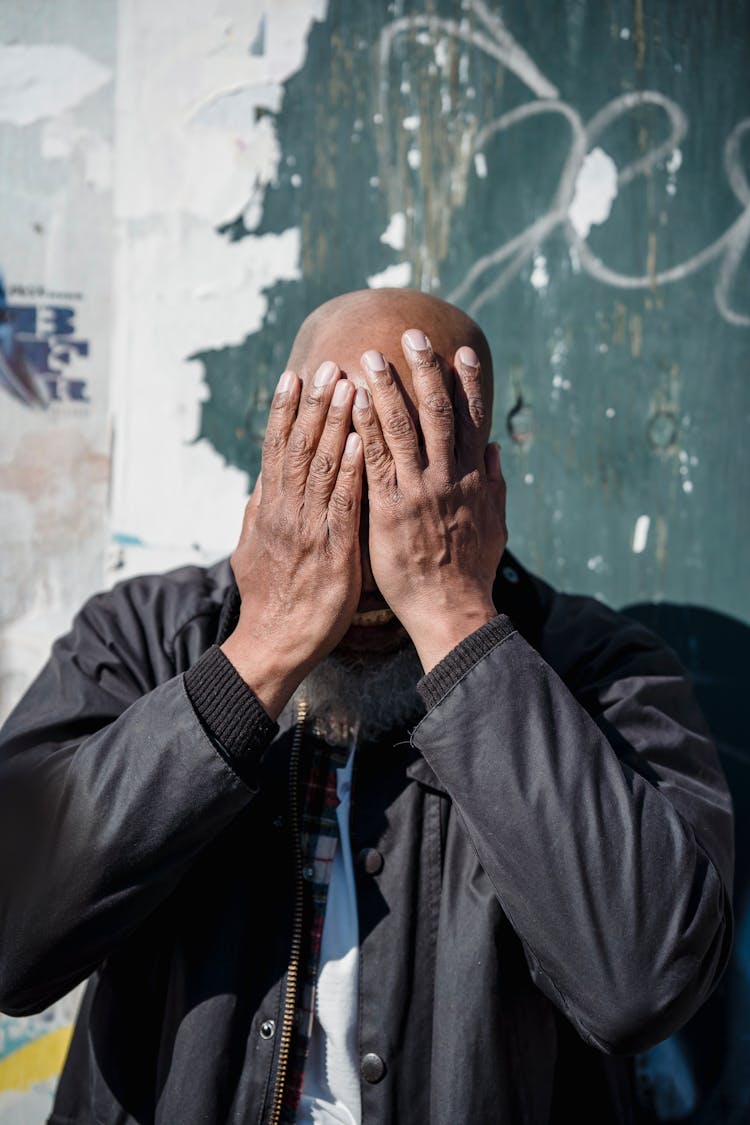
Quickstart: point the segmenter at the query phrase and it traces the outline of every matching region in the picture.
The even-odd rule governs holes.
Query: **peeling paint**
[[[618,191],[618,180],[617,167],[613,159],[602,149],[597,147],[587,154],[576,179],[573,198],[568,209],[568,218],[581,238],[587,238],[592,226],[604,223],[608,218]]]
[[[370,288],[396,287],[405,287],[411,285],[412,267],[408,261],[389,266],[379,273],[368,277],[366,282]]]
[[[77,105],[112,79],[111,71],[73,46],[61,44],[19,44],[15,45],[0,45],[0,120],[18,126],[26,126],[49,117],[55,117]]]
[[[541,254],[537,254],[534,258],[532,272],[530,278],[531,285],[538,291],[543,292],[549,284],[549,274],[547,270],[547,262],[545,256]]]
[[[673,175],[681,168],[683,160],[681,149],[676,147],[667,161],[665,166],[667,171],[670,175]]]
[[[633,553],[638,554],[643,552],[647,544],[649,529],[650,529],[651,519],[649,515],[645,514],[638,517],[635,523],[633,532],[631,548]]]
[[[406,237],[407,225],[407,219],[404,211],[399,211],[394,213],[391,217],[387,228],[380,237],[380,242],[390,246],[394,249],[400,251],[404,249]]]

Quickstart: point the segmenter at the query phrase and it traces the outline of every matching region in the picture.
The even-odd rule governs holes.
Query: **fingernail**
[[[358,387],[355,397],[355,409],[363,411],[369,407],[369,396],[367,390],[361,387]]]
[[[354,458],[358,452],[361,441],[360,436],[356,433],[350,433],[347,438],[345,445],[344,454],[347,458]]]
[[[415,351],[423,351],[429,349],[429,341],[423,332],[417,329],[411,329],[404,332],[404,337],[409,347]]]
[[[474,350],[468,346],[464,346],[459,349],[458,356],[460,362],[465,366],[475,368],[479,366],[479,360]]]
[[[385,370],[387,365],[384,356],[378,351],[372,349],[365,352],[362,358],[366,366],[373,372],[380,372]]]
[[[337,383],[334,389],[332,400],[332,404],[336,406],[341,406],[345,404],[349,393],[349,384],[348,380],[342,378]]]
[[[285,371],[280,378],[277,387],[277,393],[285,393],[291,390],[294,385],[297,376],[292,371]]]
[[[314,377],[314,386],[319,389],[329,383],[334,376],[337,370],[336,364],[331,361],[326,361],[318,369]]]

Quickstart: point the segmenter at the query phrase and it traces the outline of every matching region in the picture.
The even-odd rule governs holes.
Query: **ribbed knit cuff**
[[[510,619],[506,614],[500,614],[474,631],[457,645],[417,683],[417,689],[428,710],[438,704],[467,672],[495,647],[516,631]]]
[[[279,729],[278,724],[271,719],[254,693],[248,686],[219,647],[215,645],[210,647],[184,675],[185,688],[195,711],[216,748],[240,777],[250,785],[255,785],[257,767],[263,752]]]

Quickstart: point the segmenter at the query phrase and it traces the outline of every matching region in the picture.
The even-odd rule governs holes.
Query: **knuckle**
[[[291,395],[287,394],[275,394],[271,401],[269,416],[284,416],[290,413],[293,407],[293,403]]]
[[[422,373],[436,372],[440,371],[439,364],[431,347],[427,349],[413,352],[413,367]]]
[[[386,451],[380,443],[371,442],[373,443],[366,443],[364,449],[365,460],[369,468],[378,471],[386,471],[389,463],[390,459]]]
[[[453,409],[451,401],[444,392],[438,391],[432,391],[424,398],[424,409],[431,419],[439,423],[452,422],[453,414]]]
[[[337,516],[345,516],[350,514],[354,511],[356,504],[356,498],[351,492],[341,489],[335,489],[330,498],[329,503],[329,507]]]
[[[327,450],[318,448],[310,464],[309,473],[311,477],[321,479],[326,479],[330,477],[334,470],[335,464],[333,457]]]
[[[467,388],[471,387],[476,388],[480,386],[482,381],[481,370],[480,366],[468,368],[464,363],[459,372],[460,382]]]
[[[303,457],[309,455],[311,448],[311,440],[310,436],[304,428],[300,426],[295,426],[291,432],[288,443],[288,449],[291,454],[297,457]]]
[[[467,396],[465,409],[473,422],[477,425],[481,425],[486,421],[487,415],[487,408],[483,397],[478,393],[469,393]]]
[[[383,370],[372,373],[372,381],[378,388],[386,390],[394,386],[394,380],[388,365]]]
[[[303,405],[312,410],[317,411],[321,408],[323,401],[319,390],[315,388],[309,388],[304,391],[302,398]]]
[[[381,420],[384,432],[387,436],[397,438],[405,437],[410,435],[412,431],[412,425],[411,420],[408,415],[402,410],[393,409],[387,412]]]

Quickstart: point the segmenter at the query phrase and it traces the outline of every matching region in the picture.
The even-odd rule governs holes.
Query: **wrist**
[[[469,606],[437,614],[426,614],[417,627],[409,631],[423,667],[425,674],[429,673],[447,654],[467,637],[497,616],[497,610],[489,597]]]
[[[304,678],[305,672],[301,666],[289,661],[275,659],[262,652],[259,653],[256,645],[249,645],[235,632],[219,647],[244,681],[254,693],[270,717],[276,720],[286,704]]]

